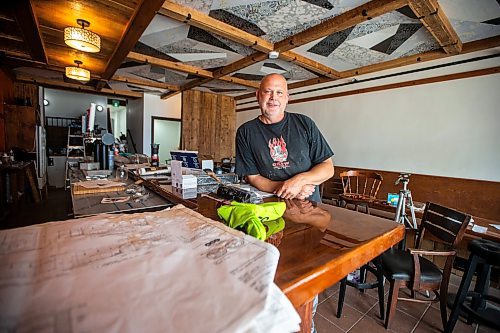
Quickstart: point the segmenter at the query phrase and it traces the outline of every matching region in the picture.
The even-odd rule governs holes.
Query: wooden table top
[[[280,257],[275,278],[275,282],[287,296],[295,307],[299,307],[310,301],[313,297],[340,280],[352,271],[373,259],[403,239],[404,226],[389,220],[329,205],[320,204],[316,206],[308,201],[286,200],[287,206],[284,216],[286,224],[281,241],[277,247],[280,252]],[[205,216],[218,220],[216,213],[216,209],[219,203],[207,197],[202,197],[198,199],[199,206],[198,211]]]

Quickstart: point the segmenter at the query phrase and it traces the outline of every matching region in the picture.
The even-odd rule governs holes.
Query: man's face
[[[285,109],[288,102],[288,95],[286,79],[279,75],[271,75],[264,78],[257,93],[257,100],[263,116],[267,122],[272,123],[278,122],[283,118]]]

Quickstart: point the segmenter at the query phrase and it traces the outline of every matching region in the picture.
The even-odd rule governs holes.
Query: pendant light
[[[79,67],[82,63],[82,62],[78,60],[74,60],[74,62],[77,66],[78,67],[70,66],[66,67],[65,70],[65,74],[68,78],[84,82],[88,82],[90,79],[90,71]]]
[[[82,27],[66,27],[64,30],[64,40],[67,45],[74,48],[82,51],[95,53],[100,51],[101,41],[100,37],[95,33],[85,28],[90,26],[90,23],[87,21],[82,19],[78,19],[76,23]]]

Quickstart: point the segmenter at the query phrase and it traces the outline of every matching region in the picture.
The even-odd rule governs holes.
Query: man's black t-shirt
[[[322,162],[331,157],[334,153],[313,121],[305,115],[285,112],[284,119],[278,123],[270,124],[265,124],[256,118],[245,123],[238,128],[236,138],[236,173],[241,176],[254,175],[259,174],[271,180],[278,181],[286,180],[299,173],[310,170],[313,166]],[[320,202],[318,186],[314,194],[307,199]]]

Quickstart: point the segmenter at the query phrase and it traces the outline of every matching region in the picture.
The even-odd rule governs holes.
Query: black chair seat
[[[496,264],[500,263],[500,244],[492,241],[482,239],[478,239],[470,242],[468,248],[470,252],[482,258],[491,264]]]
[[[413,256],[409,252],[396,249],[392,249],[381,255],[384,273],[387,277],[394,280],[410,281],[414,275],[414,269]],[[442,274],[438,267],[436,266],[430,261],[420,256],[421,280],[422,283],[440,283],[442,279]]]

